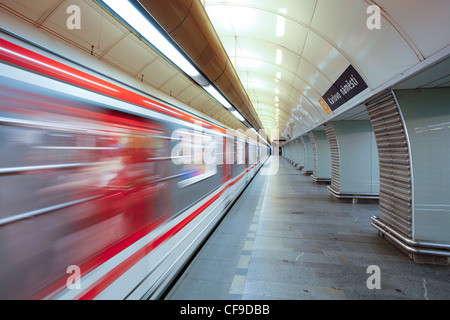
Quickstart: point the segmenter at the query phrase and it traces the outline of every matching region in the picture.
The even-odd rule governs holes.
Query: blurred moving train
[[[0,299],[154,299],[160,296],[267,158],[270,149],[265,143],[230,130],[214,122],[135,90],[72,65],[20,42],[0,39]],[[216,161],[192,161],[207,154]]]

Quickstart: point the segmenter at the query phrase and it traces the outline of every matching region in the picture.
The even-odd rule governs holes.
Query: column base
[[[371,225],[378,230],[380,237],[385,239],[400,251],[407,255],[413,262],[421,264],[445,265],[449,265],[450,251],[450,244],[419,241],[413,241],[400,234],[384,223],[377,217],[371,217]]]
[[[313,173],[311,176],[312,180],[313,178],[314,183],[319,184],[330,184],[331,182],[331,178],[320,178],[316,177]]]
[[[333,199],[338,201],[341,202],[357,204],[358,203],[379,203],[379,194],[375,193],[345,193],[345,194],[338,191],[337,191],[330,186],[327,188],[331,195]]]

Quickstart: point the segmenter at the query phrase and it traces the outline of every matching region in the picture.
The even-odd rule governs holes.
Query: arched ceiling
[[[328,114],[318,102],[350,64],[356,69],[369,87],[359,95],[368,97],[378,90],[384,88],[397,77],[443,50],[447,52],[450,41],[450,2],[446,0],[381,0],[375,1],[359,0],[202,0],[204,7],[266,130],[278,129],[282,136],[298,136],[333,118],[337,112]],[[378,5],[381,9],[380,29],[369,29],[366,22],[373,14],[367,11],[370,5]],[[341,108],[346,110],[355,106],[350,103],[358,99],[354,99]]]
[[[358,120],[365,116],[359,105],[382,90],[393,88],[416,88],[427,85],[449,87],[448,62],[432,68],[433,64],[449,58],[450,31],[450,0],[444,0],[203,0],[192,0],[201,2],[225,49],[264,128],[274,138],[270,131],[277,129],[282,137],[293,138],[303,134],[336,117],[343,120],[343,114],[358,107]],[[92,68],[100,68],[104,73],[121,79],[124,75],[141,83],[138,88],[153,93],[161,92],[235,129],[248,129],[196,84],[150,47],[145,44],[92,0],[1,0],[0,5],[0,27],[51,50],[70,56]],[[329,114],[320,106],[319,99],[351,64],[369,87],[349,102]],[[68,17],[67,8],[71,4],[81,8],[81,30],[68,30],[66,23]],[[367,26],[368,15],[367,8],[371,5],[378,5],[381,9],[380,29],[371,30]],[[410,78],[421,71],[424,76],[421,81]]]

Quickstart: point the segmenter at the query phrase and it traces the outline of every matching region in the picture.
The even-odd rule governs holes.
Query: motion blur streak
[[[195,250],[196,242],[187,238],[186,234],[194,233],[196,239],[203,235],[195,234],[206,227],[197,228],[196,217],[202,215],[202,220],[211,224],[220,217],[267,156],[267,146],[242,135],[228,131],[224,127],[114,84],[6,41],[0,39],[0,68],[9,71],[0,73],[0,233],[0,299],[94,298],[104,293],[102,297],[126,298],[140,286],[150,273],[157,276],[157,282],[167,285],[170,280],[164,278],[167,272],[162,262],[175,267],[189,258],[188,254],[181,256],[175,251],[188,252]],[[213,153],[220,161],[211,164],[173,161],[170,151],[181,143],[170,135],[179,129],[192,136],[200,134],[204,141],[215,141]],[[67,286],[67,266],[80,266],[82,291],[73,293]],[[167,254],[151,256],[147,273],[128,275],[127,271],[153,252],[156,247]],[[211,148],[211,144],[206,145],[184,142],[181,158],[196,148]],[[133,284],[131,288],[110,289],[124,276],[129,276],[125,282]],[[91,287],[84,285],[86,274],[99,280],[98,285]],[[124,260],[102,269],[107,262],[111,263],[120,255],[125,256]],[[201,122],[201,131],[194,130],[194,122]],[[179,234],[186,240],[168,241]],[[225,163],[226,158],[246,160]]]

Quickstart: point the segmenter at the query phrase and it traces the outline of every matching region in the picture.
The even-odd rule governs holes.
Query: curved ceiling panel
[[[312,32],[308,34],[308,38],[305,44],[305,48],[301,56],[308,61],[324,75],[330,82],[334,82],[342,73],[350,63],[350,62],[345,56],[326,40],[322,37],[315,33]]]
[[[419,62],[418,58],[407,42],[397,30],[395,30],[391,24],[385,21],[379,30],[371,30],[366,26],[368,15],[364,14],[368,6],[365,1],[345,0],[338,1],[318,1],[315,18],[313,20],[311,25],[323,38],[331,39],[335,45],[349,60],[352,65],[358,67],[358,71],[366,81],[368,85],[374,88],[401,72],[412,65]],[[375,59],[384,63],[370,63],[371,59]]]
[[[398,29],[413,47],[417,48],[419,56],[421,55],[425,58],[429,57],[433,54],[442,49],[443,44],[449,44],[450,40],[450,21],[449,16],[450,4],[448,0],[434,0],[430,1],[416,0],[408,0],[407,6],[402,1],[380,0],[376,2],[389,14],[385,16],[393,25],[398,27]]]
[[[428,56],[448,47],[450,25],[447,17],[450,7],[450,2],[443,0],[423,1],[419,0],[403,1],[382,0],[375,2],[368,0],[299,0],[295,1],[247,0],[202,0],[212,22],[266,130],[277,129],[292,137],[293,132],[302,134],[333,118],[335,113],[328,114],[318,101],[351,64],[369,87],[359,95],[369,96],[389,82],[420,63]],[[366,25],[370,15],[367,11],[368,7],[377,4],[381,6],[380,16],[381,28],[373,30]],[[347,110],[357,106],[347,102],[342,109]],[[410,21],[410,16],[420,22]],[[278,112],[278,121],[273,120]]]
[[[309,59],[303,57],[304,48],[307,43],[310,30],[309,26],[316,6],[315,1],[294,2],[244,1],[232,1],[228,2],[218,1],[205,1],[206,9],[236,70],[254,105],[264,105],[258,112],[265,129],[270,131],[274,129],[283,130],[292,116],[292,111],[300,101],[305,100],[309,102],[305,107],[306,117],[311,117],[310,123],[316,124],[325,118],[326,114],[321,112],[314,104],[318,102],[321,93],[328,89],[331,82],[325,75],[326,71],[319,68],[325,66],[322,59],[316,62],[317,50]],[[318,49],[323,52],[333,50],[332,46],[328,49]],[[269,113],[272,108],[272,117]],[[265,116],[260,116],[263,111]],[[321,46],[328,44],[324,42]]]

